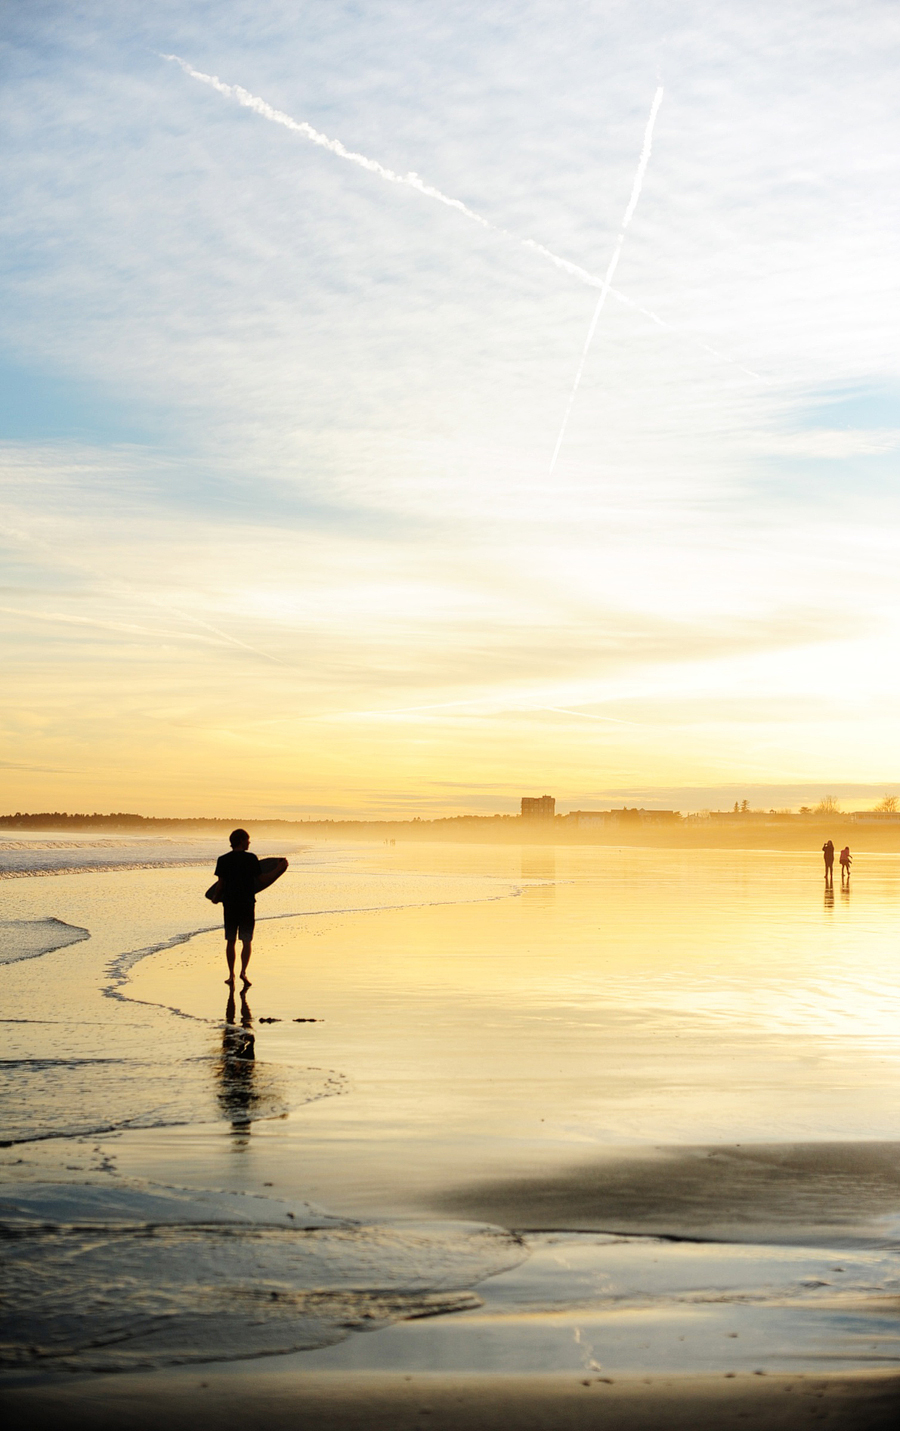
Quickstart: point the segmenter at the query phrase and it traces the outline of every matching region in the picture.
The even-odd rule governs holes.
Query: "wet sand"
[[[176,1376],[126,1377],[63,1388],[29,1388],[4,1395],[6,1413],[34,1431],[155,1431],[163,1424],[171,1431],[193,1431],[201,1424],[223,1431],[372,1431],[555,1431],[724,1431],[758,1425],[769,1431],[790,1431],[821,1423],[840,1431],[894,1431],[900,1411],[900,1379],[887,1375],[697,1378],[657,1378],[625,1380],[567,1376],[493,1377],[371,1374],[286,1376],[275,1370],[254,1369],[235,1379],[193,1374],[189,1386]]]
[[[433,1207],[445,1212],[523,1229],[597,1230],[709,1241],[850,1245],[900,1242],[900,1144],[884,1142],[828,1142],[656,1148],[597,1158],[576,1168],[544,1176],[488,1181],[434,1196]]]
[[[430,848],[350,853],[316,872],[298,860],[261,910],[248,999],[227,1005],[220,934],[202,903],[203,871],[174,869],[10,881],[13,920],[28,921],[32,943],[3,968],[11,1059],[2,1068],[17,1115],[0,1163],[30,1323],[4,1395],[35,1426],[191,1424],[211,1414],[221,1426],[726,1426],[757,1417],[766,1426],[894,1424],[893,1367],[900,1366],[900,1067],[894,945],[900,862],[885,861],[846,896],[824,901],[817,865],[633,851],[486,851]],[[42,1341],[41,1287],[56,1287],[55,1325]],[[71,947],[58,947],[55,919],[78,931]],[[59,1269],[89,1268],[83,1294]]]

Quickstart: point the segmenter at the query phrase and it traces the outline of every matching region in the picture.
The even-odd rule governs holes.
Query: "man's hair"
[[[239,828],[231,833],[229,837],[230,844],[234,849],[238,844],[249,843],[250,838],[248,832],[243,829]]]

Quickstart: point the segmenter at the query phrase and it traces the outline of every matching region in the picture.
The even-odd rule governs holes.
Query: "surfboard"
[[[287,862],[281,857],[268,857],[259,861],[259,873],[256,884],[256,891],[259,892],[269,887],[281,877],[287,867]]]
[[[267,857],[259,860],[259,871],[255,887],[257,893],[269,887],[281,877],[287,868],[287,861],[280,857]],[[215,904],[222,902],[220,884],[218,880],[205,892],[205,897]]]

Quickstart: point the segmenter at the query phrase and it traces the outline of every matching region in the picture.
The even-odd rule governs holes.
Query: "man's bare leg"
[[[249,964],[252,950],[252,941],[249,939],[242,940],[241,961],[241,979],[246,987],[251,987],[251,982],[247,976],[246,970]]]
[[[226,941],[226,958],[228,969],[228,976],[225,981],[229,985],[233,986],[234,982],[234,968],[236,953],[236,946],[235,939],[231,938]]]

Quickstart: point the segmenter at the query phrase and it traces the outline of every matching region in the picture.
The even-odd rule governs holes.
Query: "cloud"
[[[79,790],[205,808],[255,793],[273,805],[316,789],[320,806],[414,791],[423,779],[517,788],[521,778],[573,789],[635,769],[665,784],[714,785],[721,774],[798,780],[839,747],[854,778],[876,780],[894,751],[897,485],[885,478],[897,445],[895,147],[894,7],[866,0],[861,9],[656,3],[595,9],[528,0],[511,26],[491,7],[398,5],[309,11],[273,1],[143,7],[100,0],[87,11],[54,4],[18,13],[7,58],[1,337],[18,395],[2,457],[4,732],[30,765],[85,771]],[[185,53],[202,72],[238,77],[247,90],[400,175],[414,171],[507,234],[531,234],[590,275],[604,270],[629,196],[649,96],[659,80],[666,88],[648,182],[616,276],[624,291],[678,332],[622,305],[605,310],[551,485],[545,472],[594,300],[582,285],[460,214],[230,106],[159,61],[158,51]],[[698,346],[721,349],[773,381],[757,385]]]
[[[759,439],[758,452],[767,455],[830,461],[863,456],[876,456],[896,451],[900,446],[900,429],[886,430],[841,430],[817,429],[798,433],[769,434]]]

